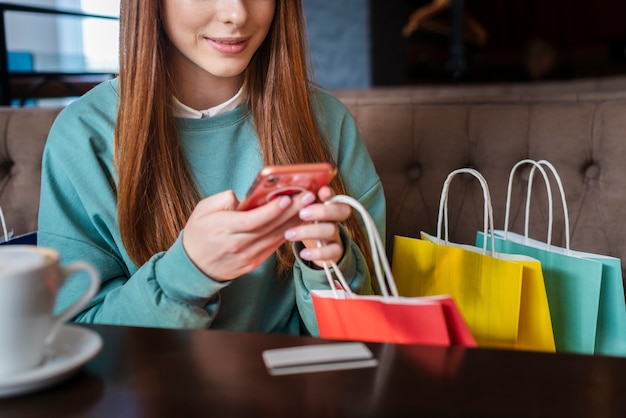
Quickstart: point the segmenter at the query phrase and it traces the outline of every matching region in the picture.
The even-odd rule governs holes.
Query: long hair
[[[181,148],[179,136],[171,110],[173,89],[165,55],[168,41],[160,25],[160,0],[122,0],[120,12],[120,103],[115,131],[115,162],[118,173],[117,199],[120,233],[127,252],[135,264],[141,265],[157,252],[164,251],[173,244],[201,196]],[[249,107],[265,164],[282,164],[333,161],[330,147],[316,121],[312,100],[306,34],[301,0],[276,0],[275,15],[267,37],[254,55],[244,75],[245,106]],[[352,215],[343,225],[365,254],[369,254],[367,242],[356,218]],[[288,242],[277,251],[278,269],[280,275],[290,270],[294,262],[294,256]],[[329,185],[339,194],[347,192],[341,176],[337,175]]]

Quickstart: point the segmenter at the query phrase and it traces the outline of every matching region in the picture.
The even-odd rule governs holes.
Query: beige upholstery
[[[496,228],[503,228],[508,173],[517,161],[527,158],[550,160],[562,176],[569,208],[572,249],[606,254],[625,259],[626,253],[626,92],[605,93],[601,92],[569,93],[562,89],[555,95],[528,94],[524,93],[481,96],[479,90],[470,88],[432,97],[418,89],[380,89],[336,92],[354,114],[384,184],[388,203],[388,243],[390,248],[394,234],[417,236],[421,230],[436,234],[438,205],[444,180],[451,171],[461,167],[475,167],[487,178],[492,196]],[[5,109],[0,109],[0,202],[9,224],[17,234],[35,230],[40,178],[40,159],[47,132],[59,109]],[[450,239],[455,242],[473,243],[476,231],[483,226],[483,194],[474,178],[462,177],[453,181],[449,201]],[[537,181],[533,201],[529,235],[545,241],[547,230],[547,198],[541,182]],[[528,169],[515,179],[511,230],[523,233],[524,203],[528,173]],[[555,203],[553,243],[564,246],[563,212],[558,198]]]
[[[0,206],[3,210],[8,228],[13,230],[16,235],[36,230],[40,184],[42,151],[50,128],[60,108],[18,108],[0,107]]]
[[[526,82],[508,83],[433,85],[403,86],[389,87],[377,87],[366,89],[336,90],[336,94],[343,97],[380,100],[382,98],[387,98],[392,101],[409,99],[413,102],[460,102],[476,100],[483,102],[539,101],[544,100],[550,101],[567,99],[572,100],[583,94],[583,99],[588,99],[594,94],[602,95],[606,93],[626,92],[626,76],[617,76],[571,80],[560,80],[530,83]]]
[[[500,96],[496,104],[490,98],[468,97],[463,99],[429,102],[422,97],[402,96],[393,100],[387,95],[362,96],[343,92],[341,98],[355,116],[385,187],[388,206],[388,243],[390,247],[394,235],[418,236],[421,230],[436,235],[438,208],[442,186],[448,174],[459,167],[474,167],[485,176],[490,188],[494,208],[495,228],[504,228],[506,192],[509,173],[514,164],[523,159],[546,159],[554,164],[562,177],[569,210],[572,249],[600,253],[624,258],[626,254],[626,228],[623,223],[626,218],[626,94],[620,93],[547,97]],[[477,229],[483,228],[483,196],[478,184],[470,175],[453,180],[450,190],[449,205],[450,241],[473,244]],[[530,236],[546,241],[548,218],[546,190],[537,176],[532,201]],[[529,166],[514,181],[510,230],[524,233],[524,208]],[[563,211],[559,199],[555,199],[553,244],[565,245]]]

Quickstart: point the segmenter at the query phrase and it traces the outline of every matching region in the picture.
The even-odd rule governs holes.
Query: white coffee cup
[[[50,248],[27,245],[0,246],[0,377],[16,374],[36,367],[42,363],[47,345],[52,342],[61,326],[80,311],[94,296],[100,285],[100,275],[96,269],[86,262],[77,261],[61,267],[59,253]],[[71,274],[84,270],[89,277],[89,285],[87,290],[77,301],[64,311],[55,315],[53,313],[58,289],[63,285]]]

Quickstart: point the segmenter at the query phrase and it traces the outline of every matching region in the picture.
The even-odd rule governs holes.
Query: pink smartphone
[[[247,193],[238,206],[237,210],[247,210],[255,208],[262,205],[279,196],[297,194],[304,191],[310,191],[315,193],[332,179],[336,172],[336,168],[331,163],[311,163],[307,164],[302,164],[269,166],[262,169],[257,176]]]

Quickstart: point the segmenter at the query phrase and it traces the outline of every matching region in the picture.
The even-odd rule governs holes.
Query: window
[[[119,28],[118,21],[91,18],[87,18],[82,21],[82,44],[85,60],[85,64],[88,70],[97,71],[106,71],[117,72],[118,66],[118,44]],[[106,15],[119,16],[120,0],[81,0],[81,10],[86,13],[102,15]]]

